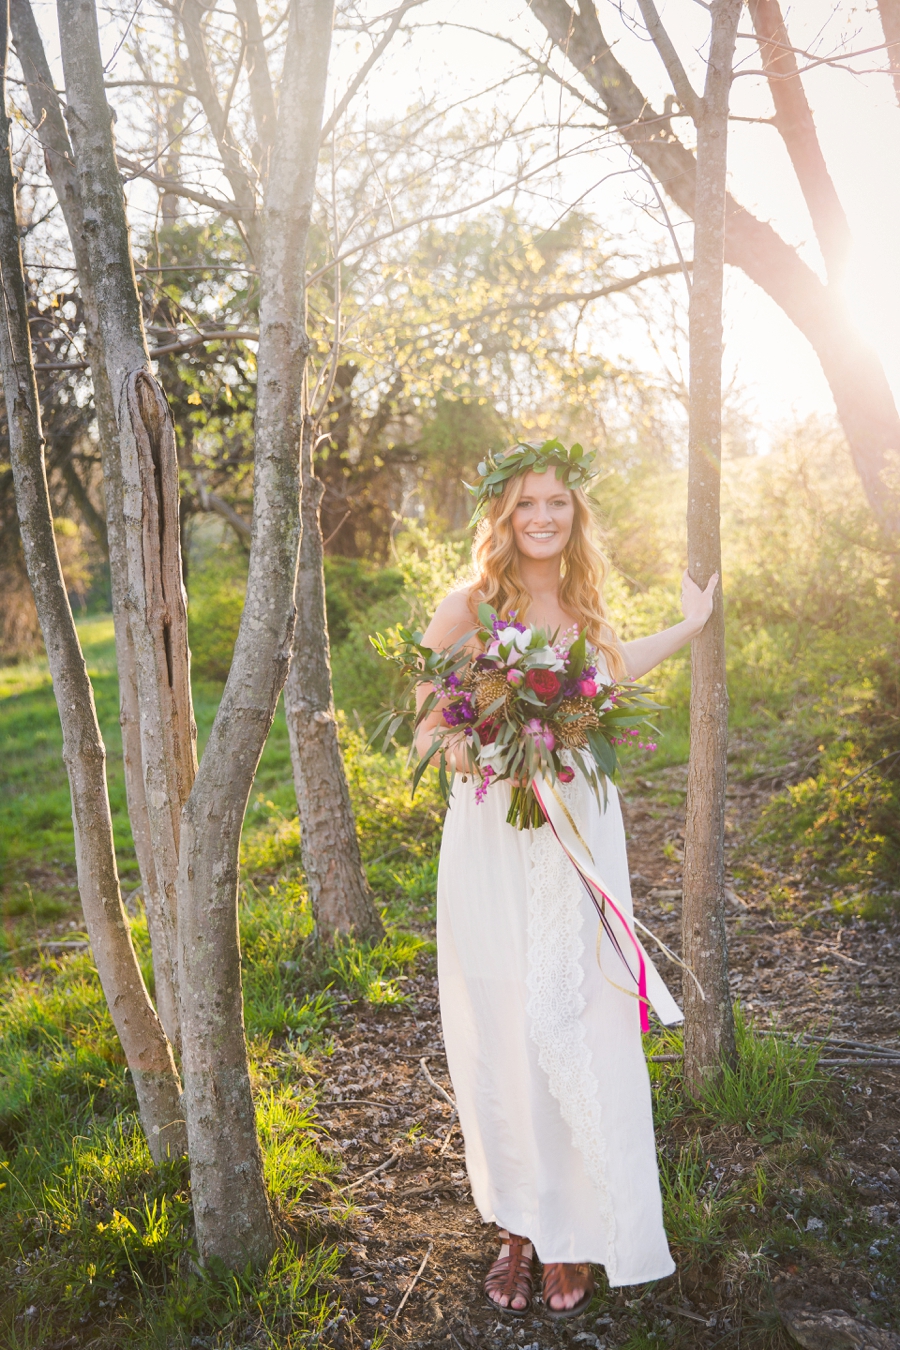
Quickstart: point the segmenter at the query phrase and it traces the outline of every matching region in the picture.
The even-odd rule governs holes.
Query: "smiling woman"
[[[603,1263],[613,1287],[663,1278],[674,1270],[662,1224],[648,1077],[641,1046],[639,1005],[606,943],[600,952],[593,904],[552,823],[513,829],[508,821],[513,784],[498,780],[489,791],[470,776],[454,785],[444,830],[438,884],[438,958],[443,1029],[474,1199],[485,1221],[497,1223],[502,1248],[484,1283],[491,1308],[521,1317],[532,1304],[534,1255],[544,1261],[543,1300],[550,1318],[569,1317],[586,1308],[593,1290],[590,1262]],[[685,579],[683,623],[634,643],[620,644],[606,616],[602,588],[606,570],[583,485],[594,458],[553,441],[488,457],[475,490],[485,515],[474,542],[475,584],[444,599],[422,639],[422,646],[444,651],[461,642],[480,652],[471,634],[473,614],[487,604],[496,618],[493,642],[504,650],[526,640],[522,621],[549,634],[547,669],[528,670],[537,713],[541,710],[539,682],[559,684],[558,635],[580,631],[601,684],[644,673],[696,635],[709,617],[716,577],[704,592]],[[567,820],[631,924],[630,884],[621,813],[615,787],[606,779],[604,808],[574,758],[555,793]],[[417,750],[425,755],[440,723],[452,726],[450,700],[438,698],[418,725]],[[427,682],[419,687],[420,708],[429,696]],[[468,767],[461,748],[458,768]]]

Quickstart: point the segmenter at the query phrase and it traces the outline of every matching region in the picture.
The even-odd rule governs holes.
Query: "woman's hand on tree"
[[[701,632],[712,612],[715,590],[719,580],[719,573],[713,573],[704,589],[700,588],[686,569],[683,574],[681,595],[682,609],[685,618],[695,630],[695,635]]]

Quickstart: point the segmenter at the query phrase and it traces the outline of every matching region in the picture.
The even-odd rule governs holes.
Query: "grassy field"
[[[285,722],[279,709],[254,788],[242,841],[241,921],[247,1025],[267,1175],[282,1234],[279,1255],[266,1275],[199,1268],[192,1245],[189,1185],[184,1164],[153,1169],[135,1117],[134,1095],[87,951],[51,954],[41,943],[82,934],[60,729],[45,661],[0,668],[0,1344],[22,1350],[275,1346],[366,1346],[345,1315],[337,1273],[359,1213],[334,1191],[340,1156],[311,1112],[327,1076],[331,1047],[367,1008],[416,1023],[413,983],[431,979],[436,860],[442,808],[431,784],[411,803],[402,759],[368,749],[360,725],[391,692],[365,636],[426,610],[454,572],[460,550],[425,541],[386,576],[346,562],[332,569],[329,597],[342,742],[367,870],[389,933],[374,950],[350,942],[327,954],[314,941],[302,870]],[[752,517],[748,530],[770,550],[732,559],[730,624],[731,778],[771,784],[772,798],[746,842],[749,862],[765,852],[827,892],[836,915],[896,913],[900,807],[898,776],[871,770],[892,749],[891,636],[883,624],[883,591],[825,550],[819,516],[812,512],[789,548],[767,518]],[[815,1269],[824,1281],[851,1270],[871,1275],[874,1316],[896,1317],[895,1246],[861,1203],[840,1149],[876,1101],[847,1091],[817,1067],[817,1053],[743,1025],[741,1062],[719,1092],[696,1104],[685,1098],[677,1065],[653,1068],[666,1216],[686,1295],[723,1310],[724,1341],[776,1347],[784,1338],[773,1297],[779,1270]],[[111,620],[94,616],[79,625],[107,749],[116,848],[125,891],[139,886],[125,807]],[[625,766],[624,790],[653,781],[659,804],[681,806],[664,772],[687,759],[687,653],[661,671],[662,714],[658,753]],[[217,589],[209,571],[191,594],[198,672],[228,665],[229,629],[241,605],[239,568]],[[705,1344],[691,1322],[663,1316],[653,1291],[629,1301],[629,1349]],[[618,581],[610,588],[614,612],[626,637],[677,618],[671,579],[629,593]],[[201,749],[215,714],[221,682],[196,677],[194,694]],[[133,925],[139,956],[150,980],[146,929],[138,902]],[[425,1127],[413,1119],[395,1145],[413,1150]],[[615,1302],[607,1289],[598,1296],[599,1329]],[[795,585],[793,565],[802,550],[808,586]],[[653,1048],[677,1053],[677,1038],[661,1037]]]

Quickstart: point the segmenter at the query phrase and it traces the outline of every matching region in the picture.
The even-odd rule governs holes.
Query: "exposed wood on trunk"
[[[6,99],[7,16],[5,6],[0,9],[0,267],[0,349],[17,507],[27,566],[46,647],[63,734],[63,751],[71,792],[79,890],[98,974],[135,1084],[142,1122],[154,1160],[184,1152],[186,1140],[180,1104],[180,1086],[169,1043],[150,1001],[132,945],[118,880],[105,769],[105,754],[90,683],[68,600],[56,547],[44,461],[38,397],[30,346],[24,279],[20,250]]]
[[[705,1001],[692,981],[685,982],[684,1062],[687,1087],[696,1093],[734,1052],[734,1027],[728,980],[724,887],[724,830],[728,715],[722,587],[717,587],[712,615],[692,646],[691,745],[686,808],[683,916],[683,953],[704,991]],[[703,587],[715,571],[721,575],[720,516],[722,315],[728,115],[734,48],[742,0],[712,0],[710,46],[703,100],[697,116],[697,166],[693,268],[690,308],[690,384],[688,526],[688,559],[690,575]]]
[[[892,74],[898,104],[900,104],[900,0],[878,0],[878,10],[885,40],[888,45],[887,53]]]
[[[85,317],[85,343],[91,370],[103,468],[107,515],[107,531],[120,698],[120,717],[128,810],[140,872],[152,949],[157,1006],[165,1031],[177,1049],[179,1041],[178,1020],[173,968],[174,952],[155,869],[143,774],[135,658],[128,612],[127,571],[122,481],[115,407],[104,359],[96,295],[74,156],[38,28],[28,0],[11,0],[10,13],[15,46],[26,82],[35,127],[45,154],[45,163],[63,213],[76,264]]]
[[[355,933],[358,938],[381,938],[383,931],[362,866],[358,838],[338,740],[333,700],[326,610],[320,508],[324,487],[313,471],[314,423],[309,416],[304,421],[302,453],[302,533],[296,591],[297,616],[292,657],[284,695],[300,821],[302,854],[318,936],[328,943],[338,934]]]
[[[112,131],[112,115],[105,97],[96,13],[91,0],[60,0],[58,9],[69,126],[105,367],[116,419],[118,455],[113,470],[121,503],[127,616],[136,678],[142,770],[162,933],[177,995],[176,892],[180,814],[194,776],[196,735],[190,697],[185,597],[182,590],[177,510],[178,490],[173,428],[165,397],[150,370]]]
[[[815,348],[834,398],[837,412],[871,508],[886,533],[900,532],[900,496],[893,487],[900,450],[900,416],[878,355],[862,341],[838,292],[830,291],[771,226],[759,220],[727,194],[725,261],[738,267],[771,296]],[[665,117],[658,113],[617,58],[602,31],[593,0],[582,0],[576,11],[564,0],[527,0],[555,44],[596,92],[610,119],[640,161],[649,168],[670,198],[689,216],[693,217],[697,161],[692,152],[677,139]]]
[[[291,0],[277,124],[259,243],[260,310],[252,535],[246,600],[229,676],[182,822],[179,882],[179,933],[182,1048],[194,1208],[200,1252],[238,1268],[270,1257],[275,1241],[255,1129],[243,1021],[237,906],[240,831],[254,776],[286,674],[294,626],[294,596],[299,538],[299,466],[305,366],[308,350],[305,316],[306,255],[333,18],[333,0]]]
[[[749,9],[758,38],[761,55],[775,109],[775,124],[788,152],[817,236],[830,282],[838,282],[842,278],[852,240],[847,220],[822,152],[811,110],[807,100],[778,0],[749,0]]]

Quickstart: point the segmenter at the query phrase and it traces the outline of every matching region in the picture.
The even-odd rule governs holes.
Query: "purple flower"
[[[450,727],[455,727],[473,722],[476,716],[476,712],[472,705],[472,692],[464,691],[456,700],[443,709],[442,713],[445,724]]]
[[[482,781],[476,789],[475,794],[476,803],[480,805],[484,800],[488,790],[491,784],[491,780],[495,772],[491,766],[486,766],[482,771]]]

